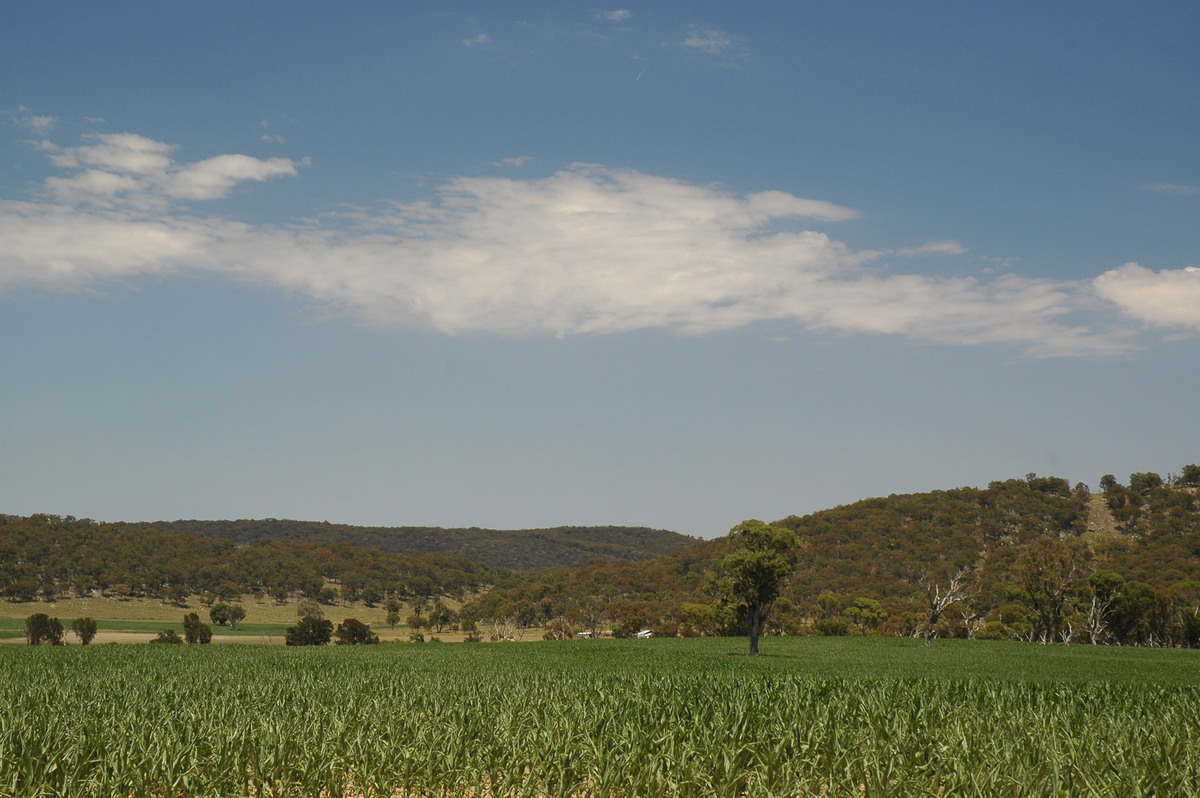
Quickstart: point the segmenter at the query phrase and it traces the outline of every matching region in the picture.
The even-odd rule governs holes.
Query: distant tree
[[[222,626],[229,623],[230,605],[220,602],[213,604],[209,611],[210,620],[215,624]]]
[[[394,610],[389,610],[386,615],[385,622],[389,627],[393,628],[400,623],[401,618],[399,612]]]
[[[1190,464],[1183,467],[1182,472],[1177,480],[1178,484],[1186,486],[1200,486],[1200,466],[1194,464]]]
[[[877,628],[889,617],[878,600],[866,597],[859,597],[843,612],[844,616],[858,627],[860,634],[865,635]]]
[[[241,604],[235,604],[229,606],[228,618],[231,628],[236,630],[238,625],[246,616],[246,610]]]
[[[336,634],[336,644],[343,645],[376,644],[380,642],[379,636],[371,632],[369,625],[354,618],[348,618],[337,625]]]
[[[372,582],[365,585],[360,592],[360,596],[364,603],[368,607],[374,607],[383,598],[383,591],[376,583]]]
[[[707,584],[727,601],[731,601],[744,608],[749,638],[749,654],[756,657],[759,652],[759,638],[764,617],[780,593],[784,580],[794,570],[798,555],[799,544],[794,531],[752,519],[741,523],[731,529],[727,538],[733,550],[721,559],[718,570],[706,579]]]
[[[1016,583],[1037,615],[1039,622],[1038,636],[1043,643],[1068,642],[1072,633],[1067,623],[1070,599],[1076,584],[1084,574],[1084,568],[1091,555],[1085,543],[1077,538],[1058,539],[1042,538],[1027,545],[1016,560],[1014,574]]]
[[[1115,476],[1111,474],[1103,475],[1100,480],[1099,485],[1102,491],[1107,492],[1118,486]]]
[[[453,623],[455,619],[455,613],[449,608],[438,598],[433,602],[428,619],[430,625],[436,633],[440,633],[445,627]]]
[[[290,627],[286,630],[285,644],[289,646],[319,646],[329,643],[332,637],[333,623],[328,620],[306,616],[301,618],[296,626]]]
[[[149,642],[152,644],[183,644],[184,642],[174,629],[167,629],[159,632],[157,636]]]
[[[29,645],[39,645],[43,643],[51,645],[62,645],[64,629],[58,618],[51,618],[44,613],[35,613],[26,618],[24,626],[25,637]]]
[[[187,591],[182,585],[175,584],[165,588],[162,592],[162,596],[163,600],[176,606],[182,607],[186,607]]]
[[[307,618],[318,620],[324,619],[324,612],[320,605],[315,601],[311,599],[305,599],[298,604],[296,611],[297,617],[302,619]]]
[[[89,645],[97,634],[97,624],[95,620],[89,617],[81,617],[75,619],[72,623],[71,629],[82,645]]]
[[[553,619],[547,623],[543,635],[543,640],[553,640],[558,641],[574,639],[574,633],[569,623],[563,619]]]
[[[1148,492],[1152,489],[1163,485],[1163,479],[1159,474],[1152,472],[1145,473],[1134,473],[1130,475],[1130,488],[1139,493],[1144,494]]]
[[[202,622],[197,613],[193,612],[185,615],[183,620],[184,634],[185,641],[189,644],[207,644],[211,643],[212,637],[212,630],[210,626]]]

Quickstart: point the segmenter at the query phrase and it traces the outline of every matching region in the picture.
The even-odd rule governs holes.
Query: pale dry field
[[[185,614],[194,612],[213,628],[213,644],[284,645],[283,631],[275,627],[261,634],[228,634],[228,628],[209,623],[209,609],[197,596],[190,596],[184,606],[168,604],[156,599],[71,598],[54,601],[14,602],[0,601],[0,618],[21,621],[36,612],[59,618],[65,628],[64,644],[78,645],[78,640],[70,631],[71,622],[78,617],[92,617],[101,626],[92,644],[119,643],[145,643],[154,638],[158,629],[173,629],[182,635],[182,621]],[[412,629],[402,624],[392,628],[386,624],[386,611],[382,606],[368,607],[361,603],[320,606],[325,617],[336,625],[351,617],[368,624],[383,642],[408,642]],[[246,611],[246,619],[238,626],[251,633],[257,625],[290,626],[297,622],[297,601],[280,604],[271,599],[256,600],[251,595],[230,603],[242,604]],[[104,629],[106,625],[119,625],[130,622],[154,624],[157,629],[142,631]],[[435,635],[442,642],[462,642],[464,633],[447,631],[434,635],[423,629],[425,640]],[[0,644],[24,644],[24,637],[0,638]],[[409,604],[403,604],[399,615],[406,619],[413,611]],[[457,608],[457,603],[448,601],[446,605]]]

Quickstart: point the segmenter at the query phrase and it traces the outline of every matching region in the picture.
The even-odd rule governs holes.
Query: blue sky
[[[0,3],[0,512],[70,514],[106,520],[280,517],[379,525],[533,527],[575,524],[647,525],[712,538],[748,516],[775,520],[877,495],[976,485],[1037,471],[1096,486],[1103,473],[1171,472],[1200,459],[1200,146],[1200,8],[1193,3],[654,3],[605,7],[579,3]]]

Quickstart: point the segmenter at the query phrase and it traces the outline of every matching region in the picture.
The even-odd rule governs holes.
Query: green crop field
[[[767,638],[757,660],[744,656],[744,639],[696,639],[509,644],[393,645],[296,649],[266,646],[3,646],[0,654],[0,795],[9,796],[489,796],[1200,795],[1200,652],[940,640],[928,650],[917,641],[879,638]]]

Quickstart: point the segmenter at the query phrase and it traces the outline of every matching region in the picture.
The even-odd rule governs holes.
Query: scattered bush
[[[35,613],[26,618],[24,629],[26,639],[29,645],[39,645],[43,643],[51,645],[61,645],[63,641],[63,626],[57,618],[51,618],[44,613]]]
[[[71,627],[72,631],[79,640],[82,645],[88,645],[94,638],[97,632],[97,625],[95,620],[89,617],[82,617],[74,620]]]

